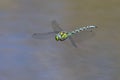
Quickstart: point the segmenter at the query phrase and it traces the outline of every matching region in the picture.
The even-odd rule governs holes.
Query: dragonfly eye
[[[58,41],[59,41],[59,39],[58,35],[55,35],[55,40]]]
[[[60,32],[60,35],[63,35],[63,32]]]

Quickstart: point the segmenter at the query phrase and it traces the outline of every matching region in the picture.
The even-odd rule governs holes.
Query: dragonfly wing
[[[56,21],[57,20],[53,20],[52,23],[52,27],[55,33],[57,33],[61,31],[63,31],[63,30]],[[74,42],[71,36],[69,38],[73,46],[77,48],[77,46]]]
[[[48,32],[46,33],[33,33],[32,36],[34,39],[48,39],[49,37],[53,37],[55,34],[55,32]]]
[[[56,21],[57,20],[53,20],[52,23],[52,27],[55,33],[57,33],[61,31],[63,31],[63,30]]]
[[[74,41],[72,37],[70,35],[69,39],[72,44],[76,49],[77,47],[77,46]]]

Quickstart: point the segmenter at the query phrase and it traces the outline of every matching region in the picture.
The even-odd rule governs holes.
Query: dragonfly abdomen
[[[78,33],[82,31],[87,31],[85,30],[96,28],[96,26],[85,26],[87,27],[83,27],[75,30],[69,33],[72,34],[70,35]]]

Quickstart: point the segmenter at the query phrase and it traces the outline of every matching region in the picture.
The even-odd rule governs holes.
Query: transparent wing
[[[55,32],[48,32],[46,33],[36,33],[32,34],[32,37],[36,39],[47,39],[53,37],[55,34]]]
[[[52,23],[52,27],[55,33],[58,33],[59,31],[63,31],[63,30],[56,21],[57,20],[53,20]],[[69,39],[74,47],[77,48],[77,46],[74,41],[72,37],[71,36],[67,39]]]
[[[57,33],[61,31],[63,31],[63,30],[56,21],[57,20],[53,20],[52,23],[52,27],[55,33]]]
[[[38,39],[46,39],[50,37],[50,38],[53,37],[55,37],[53,36],[61,31],[63,31],[63,30],[56,21],[57,20],[53,20],[52,23],[52,27],[54,32],[40,33],[34,33],[32,36],[33,38]],[[77,46],[73,40],[71,36],[69,38],[73,46],[77,48]]]
[[[32,36],[33,38],[38,39],[46,39],[52,37],[57,33],[63,30],[62,29],[61,27],[60,29],[58,22],[57,24],[56,20],[54,20],[51,22],[52,26],[54,32],[41,33],[34,33]]]
[[[72,44],[76,49],[77,47],[77,46],[74,41],[72,37],[70,35],[69,39]]]

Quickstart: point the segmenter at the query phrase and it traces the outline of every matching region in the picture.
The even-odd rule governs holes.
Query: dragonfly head
[[[60,40],[58,34],[55,35],[55,40],[58,41]]]
[[[55,35],[55,40],[58,41],[63,41],[67,39],[68,37],[68,33],[64,31],[63,31],[59,32],[59,33]]]

